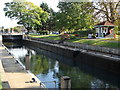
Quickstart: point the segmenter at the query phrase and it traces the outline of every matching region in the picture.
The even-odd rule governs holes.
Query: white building
[[[114,25],[111,23],[107,21],[103,21],[105,22],[102,22],[94,26],[96,31],[96,38],[114,38]]]

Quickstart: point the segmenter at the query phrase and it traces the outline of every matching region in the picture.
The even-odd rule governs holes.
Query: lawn
[[[91,39],[93,40],[87,39],[74,39],[70,40],[67,40],[74,43],[85,43],[91,45],[96,45],[109,47],[116,48],[120,48],[120,43],[116,42],[110,42],[105,40],[105,41],[100,40],[102,39],[93,39],[95,40]]]
[[[35,35],[29,35],[29,37],[40,38],[42,38],[54,40],[60,40],[60,39],[59,35],[53,34],[49,35],[39,35],[41,36]]]
[[[83,43],[87,44],[92,45],[104,46],[114,48],[120,48],[120,43],[116,42],[111,42],[114,41],[120,41],[119,37],[120,39],[120,34],[118,37],[118,34],[116,39],[74,39],[76,38],[69,40],[65,40],[67,41],[75,43]],[[39,35],[41,36],[35,35],[28,35],[31,37],[38,38],[42,38],[54,40],[61,40],[59,36],[60,35],[52,34],[50,35]]]
[[[120,41],[120,35],[116,35],[116,38],[108,38],[102,39],[100,40],[104,40],[115,41]]]

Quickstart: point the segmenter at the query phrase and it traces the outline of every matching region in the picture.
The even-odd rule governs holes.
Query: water
[[[68,76],[71,78],[72,88],[88,88],[92,90],[96,88],[107,88],[111,89],[113,88],[118,90],[120,83],[119,75],[111,74],[113,73],[108,72],[86,65],[80,63],[65,57],[57,55],[57,54],[37,48],[33,47],[29,47],[23,46],[19,44],[9,43],[4,43],[9,49],[11,53],[15,55],[16,59],[18,59],[25,65],[26,65],[25,61],[25,57],[28,53],[29,54],[31,59],[29,64],[30,66],[30,71],[36,75],[46,86],[48,88],[59,88],[60,84],[60,78],[63,76]]]

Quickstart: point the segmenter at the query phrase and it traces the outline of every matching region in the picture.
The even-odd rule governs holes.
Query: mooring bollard
[[[30,68],[30,56],[28,55],[26,55],[25,60],[26,70],[29,70]]]
[[[61,90],[63,89],[66,90],[71,90],[71,80],[69,76],[65,76],[61,77]]]

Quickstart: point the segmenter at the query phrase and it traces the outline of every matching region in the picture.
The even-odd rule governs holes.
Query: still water
[[[28,53],[30,56],[30,71],[36,75],[46,86],[48,88],[59,88],[60,86],[60,78],[63,76],[68,76],[71,78],[72,88],[87,88],[91,89],[100,88],[104,88],[108,89],[109,88],[110,90],[113,88],[118,90],[120,84],[119,75],[111,74],[113,73],[108,72],[86,65],[80,63],[65,57],[57,55],[58,54],[52,53],[48,51],[33,47],[28,46],[24,46],[20,44],[10,43],[4,43],[9,49],[11,53],[25,65],[25,57]]]

